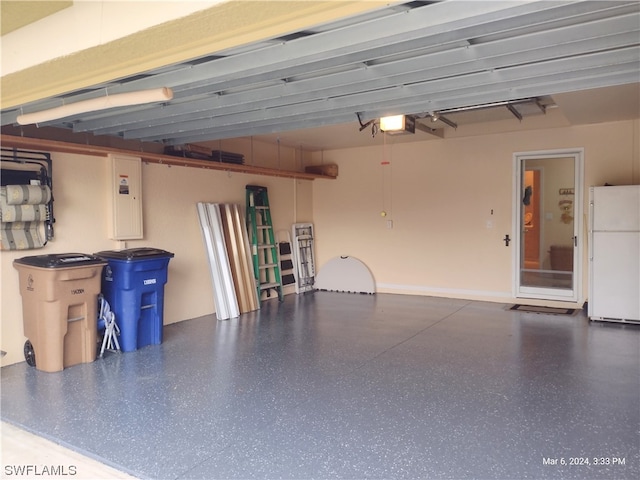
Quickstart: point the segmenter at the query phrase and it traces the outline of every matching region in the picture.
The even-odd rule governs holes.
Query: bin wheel
[[[32,343],[28,340],[27,340],[24,345],[24,353],[25,359],[28,365],[32,367],[36,367],[36,363],[35,352]]]

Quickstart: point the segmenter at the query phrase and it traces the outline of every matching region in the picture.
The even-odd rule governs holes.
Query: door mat
[[[539,306],[521,305],[517,304],[512,306],[510,310],[520,311],[525,312],[540,313],[558,315],[572,315],[576,313],[576,309]]]

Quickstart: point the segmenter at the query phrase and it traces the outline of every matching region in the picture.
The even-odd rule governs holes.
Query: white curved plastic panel
[[[335,291],[353,293],[360,293],[375,294],[375,281],[368,267],[363,262],[353,257],[345,256],[341,256],[332,259],[327,262],[318,273],[316,277],[315,288],[319,290]]]

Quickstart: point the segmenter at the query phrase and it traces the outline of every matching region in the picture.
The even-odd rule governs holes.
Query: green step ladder
[[[262,292],[266,291],[269,298],[273,289],[277,292],[279,300],[283,301],[283,291],[279,265],[279,261],[268,198],[267,187],[255,185],[246,185],[246,205],[247,227],[249,235],[258,299],[261,300]]]

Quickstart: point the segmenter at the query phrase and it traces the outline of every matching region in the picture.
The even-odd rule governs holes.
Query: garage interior
[[[640,332],[637,326],[590,322],[584,309],[588,296],[586,225],[588,186],[640,184],[640,8],[637,2],[374,2],[156,2],[153,10],[139,2],[2,2],[2,148],[51,153],[56,236],[38,251],[2,251],[2,419],[139,478],[636,478],[639,473]],[[98,251],[149,246],[173,252],[165,294],[163,343],[47,374],[25,365],[22,308],[14,260],[30,254]],[[365,263],[375,281],[375,295],[319,291],[300,295],[288,287],[283,301],[264,299],[258,311],[219,321],[195,205],[199,202],[243,204],[246,184],[268,186],[275,231],[290,231],[292,223],[313,222],[318,272],[332,259],[348,255]],[[571,297],[523,294],[518,282],[519,239],[517,152],[579,153],[581,161],[576,185],[559,184],[563,202],[571,190],[575,232],[576,246]],[[137,158],[141,168],[143,234],[138,238],[115,238],[110,226],[110,171],[113,154]],[[382,130],[380,117],[400,114],[415,126],[397,135]],[[188,149],[239,154],[241,164],[199,158]],[[567,315],[510,311],[513,304],[570,309]],[[169,89],[170,99],[135,104],[138,93]],[[134,93],[132,104],[100,110],[94,106],[107,99],[118,101]],[[29,123],[23,118],[61,108],[66,114]],[[564,214],[555,198],[546,218],[548,228]],[[590,464],[574,467],[552,463],[569,457],[590,459]],[[93,110],[69,113],[74,106],[93,105]],[[42,37],[57,38],[43,49]]]

